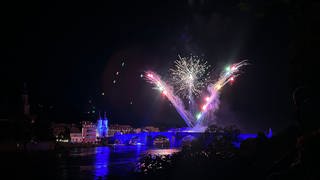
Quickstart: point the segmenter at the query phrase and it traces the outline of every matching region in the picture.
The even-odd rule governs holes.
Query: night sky
[[[213,66],[212,75],[218,75],[225,65],[245,59],[249,60],[251,65],[244,68],[245,73],[238,78],[232,86],[227,86],[222,93],[220,109],[217,114],[218,122],[222,124],[235,124],[245,131],[265,130],[270,127],[276,130],[286,127],[292,119],[292,101],[289,85],[289,65],[292,30],[290,26],[290,17],[284,2],[264,1],[259,2],[243,1],[215,2],[207,0],[188,0],[183,1],[167,2],[162,1],[132,2],[120,1],[59,3],[43,1],[35,3],[28,1],[18,4],[12,3],[5,6],[2,25],[4,50],[1,60],[1,111],[3,118],[17,111],[23,83],[27,83],[32,105],[43,104],[54,106],[54,115],[59,122],[79,122],[90,99],[94,100],[98,111],[106,111],[111,123],[130,124],[134,126],[153,125],[164,127],[184,127],[184,123],[169,102],[139,76],[146,70],[151,69],[168,78],[168,68],[172,66],[178,55],[187,56],[191,54],[200,56]]]

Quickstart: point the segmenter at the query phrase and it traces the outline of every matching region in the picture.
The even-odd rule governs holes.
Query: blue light
[[[95,162],[95,179],[97,179],[106,178],[106,177],[109,173],[109,163],[110,151],[109,147],[96,147],[95,151],[96,155]]]
[[[257,134],[240,134],[239,137],[240,141],[243,141],[249,138],[256,138],[257,136]]]
[[[240,148],[241,143],[239,142],[234,142],[232,143],[235,148]]]
[[[266,134],[267,138],[271,138],[272,136],[272,130],[273,129],[269,128],[269,131],[267,135]]]
[[[170,147],[179,147],[184,139],[189,136],[195,139],[199,137],[203,134],[202,132],[182,131],[171,131],[167,132],[145,132],[134,134],[115,134],[113,138],[115,142],[117,140],[120,144],[127,145],[131,143],[131,145],[136,145],[141,146],[145,145],[146,146],[153,146],[153,142],[156,138],[160,137],[164,137],[168,139],[170,143]],[[234,147],[240,147],[241,142],[249,138],[256,138],[258,134],[240,134],[238,137],[238,141],[233,142]]]
[[[98,119],[97,123],[97,127],[98,137],[107,137],[108,131],[108,120],[107,118],[103,119],[99,118],[101,119]]]

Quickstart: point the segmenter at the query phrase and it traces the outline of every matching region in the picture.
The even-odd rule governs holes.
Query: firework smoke
[[[222,73],[217,81],[213,84],[207,85],[209,74],[207,71],[210,66],[206,62],[202,63],[202,61],[194,56],[190,57],[189,59],[185,58],[181,58],[179,55],[179,60],[175,61],[175,69],[170,69],[172,76],[172,80],[176,88],[176,92],[180,94],[184,97],[189,98],[189,102],[192,101],[193,103],[192,95],[198,95],[203,92],[203,88],[207,86],[207,89],[209,93],[209,96],[205,98],[205,102],[201,107],[200,111],[194,115],[192,112],[186,110],[183,102],[180,97],[175,94],[173,87],[162,81],[159,75],[151,71],[147,71],[145,74],[146,79],[149,83],[153,84],[155,89],[159,90],[169,100],[186,123],[190,128],[194,128],[203,130],[206,126],[211,124],[213,119],[214,111],[215,113],[219,106],[219,96],[220,92],[225,85],[229,82],[233,82],[240,73],[240,68],[243,66],[248,65],[247,61],[245,60],[227,67]],[[209,120],[209,122],[203,121],[207,119]]]
[[[172,87],[168,85],[163,81],[162,81],[160,76],[157,74],[151,71],[147,71],[145,74],[145,77],[147,81],[151,84],[155,85],[155,87],[154,88],[158,90],[162,93],[162,95],[166,96],[167,98],[172,104],[175,108],[176,110],[184,120],[189,127],[193,127],[194,125],[194,119],[190,112],[185,110],[185,107],[183,103],[179,97],[174,94],[173,89]]]
[[[213,84],[208,86],[208,90],[210,94],[210,96],[206,98],[206,100],[203,106],[202,105],[202,110],[197,115],[198,124],[203,125],[203,121],[207,116],[208,112],[214,113],[218,108],[219,106],[219,96],[220,92],[225,85],[229,82],[233,82],[238,75],[239,77],[240,69],[243,66],[248,65],[247,60],[245,60],[238,63],[226,67],[225,71],[222,73],[216,83]]]

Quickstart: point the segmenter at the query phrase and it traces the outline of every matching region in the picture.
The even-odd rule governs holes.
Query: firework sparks
[[[221,75],[217,82],[211,86],[208,87],[209,93],[210,91],[210,96],[205,98],[205,102],[201,109],[201,112],[198,113],[202,115],[197,116],[197,120],[199,120],[199,124],[201,124],[201,120],[205,117],[205,114],[209,111],[214,112],[216,111],[218,107],[217,102],[218,104],[219,94],[219,93],[225,85],[229,82],[234,82],[236,77],[239,76],[240,72],[241,72],[240,69],[242,66],[248,65],[247,60],[244,60],[240,62],[226,67],[224,72]]]
[[[213,85],[214,90],[217,91],[218,91],[229,82],[233,82],[238,75],[239,77],[240,72],[240,68],[243,66],[248,65],[247,60],[244,60],[240,62],[232,65],[231,66],[227,66],[225,70],[221,75],[217,82]]]
[[[193,127],[194,125],[194,119],[190,112],[186,110],[184,105],[180,98],[174,94],[172,87],[168,85],[163,81],[159,75],[151,71],[147,71],[145,76],[147,81],[151,84],[155,85],[154,86],[154,89],[159,90],[163,96],[164,96],[172,103],[176,110],[184,120],[189,127]]]
[[[208,68],[211,66],[207,65],[207,61],[203,61],[199,58],[195,56],[191,56],[188,58],[184,57],[182,58],[178,55],[179,59],[175,61],[175,65],[174,68],[170,69],[170,70],[172,77],[172,81],[173,83],[177,93],[183,95],[181,96],[190,98],[191,95],[199,95],[204,87],[206,86],[209,78]]]
[[[194,114],[186,110],[183,102],[175,93],[174,89],[161,79],[159,75],[151,71],[147,71],[143,77],[151,84],[153,84],[155,89],[159,90],[163,96],[165,96],[172,104],[180,115],[184,120],[189,127],[206,127],[205,123],[202,121],[208,117],[208,112],[213,113],[218,109],[219,105],[219,96],[220,92],[225,85],[229,82],[234,82],[236,77],[241,73],[240,68],[248,64],[246,60],[240,62],[226,67],[220,76],[220,77],[215,83],[208,86],[207,85],[209,74],[207,71],[210,66],[206,62],[202,63],[202,61],[194,56],[189,58],[181,58],[179,55],[179,60],[175,61],[175,69],[170,69],[175,87],[176,92],[179,93],[185,97],[189,98],[189,105],[192,100],[190,97],[193,95],[197,95],[202,92],[202,88],[206,86],[210,96],[204,97],[204,103],[200,107],[200,111]]]

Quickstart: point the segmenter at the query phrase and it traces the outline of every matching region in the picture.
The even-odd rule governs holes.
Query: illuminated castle
[[[106,116],[106,111],[104,114],[104,118],[102,119],[100,114],[99,113],[99,117],[97,121],[97,138],[102,138],[107,137],[108,133],[108,120]]]

